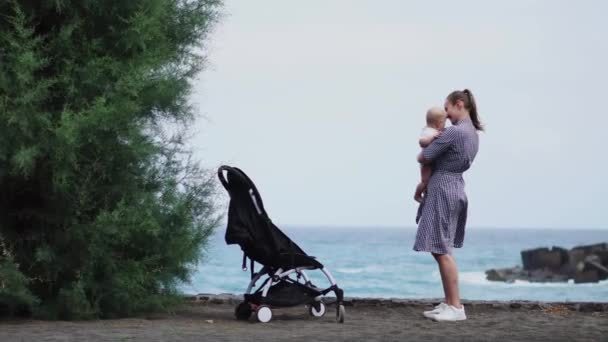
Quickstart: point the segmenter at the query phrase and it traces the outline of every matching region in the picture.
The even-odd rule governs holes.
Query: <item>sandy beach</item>
[[[274,318],[269,324],[258,323],[253,317],[248,321],[238,321],[234,319],[233,308],[239,297],[229,296],[200,296],[196,301],[190,300],[170,314],[159,314],[126,319],[62,322],[31,320],[12,320],[0,322],[0,341],[242,341],[262,340],[271,341],[486,341],[608,341],[608,303],[546,303],[524,302],[466,302],[468,320],[454,323],[437,323],[424,318],[420,312],[430,307],[436,300],[398,300],[348,299],[346,322],[338,325],[335,321],[335,306],[329,306],[327,314],[321,318],[311,318],[304,307],[274,310]]]

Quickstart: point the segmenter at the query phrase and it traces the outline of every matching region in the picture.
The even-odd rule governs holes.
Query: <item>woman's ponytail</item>
[[[480,121],[475,100],[472,93],[469,89],[465,89],[462,91],[456,90],[449,94],[447,98],[451,104],[455,104],[459,100],[463,101],[464,108],[468,110],[472,122],[474,126],[477,130],[483,131],[484,127]]]

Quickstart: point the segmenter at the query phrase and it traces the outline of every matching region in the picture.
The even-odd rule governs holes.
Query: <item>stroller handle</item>
[[[224,173],[225,172],[232,172],[237,174],[245,180],[250,188],[247,195],[250,196],[258,214],[262,215],[266,215],[266,214],[261,197],[258,191],[253,182],[243,171],[236,167],[226,166],[228,165],[223,165],[218,168],[218,177],[223,186],[232,197],[231,185],[228,181]]]
[[[229,186],[228,182],[225,177],[224,172],[225,171],[229,172],[232,168],[228,166],[224,165],[223,165],[219,167],[218,172],[218,177],[221,183],[226,190],[229,191]]]

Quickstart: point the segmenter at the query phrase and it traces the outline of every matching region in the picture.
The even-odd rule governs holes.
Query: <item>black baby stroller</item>
[[[272,318],[272,307],[288,307],[305,304],[309,306],[309,313],[315,317],[322,317],[326,311],[326,307],[321,297],[332,291],[336,294],[336,318],[339,323],[343,323],[345,316],[343,301],[343,291],[337,285],[331,274],[315,257],[309,256],[277,227],[273,224],[265,211],[261,197],[254,184],[244,172],[237,168],[228,166],[221,166],[218,171],[218,177],[230,196],[227,228],[225,238],[227,244],[239,244],[243,252],[243,270],[246,270],[246,258],[250,259],[251,280],[244,296],[244,301],[235,308],[236,319],[248,320],[254,311],[259,322],[269,322]],[[306,273],[307,270],[321,270],[332,285],[325,290],[313,285]],[[254,272],[254,261],[263,266],[258,272]],[[252,293],[256,282],[264,278],[259,288]]]

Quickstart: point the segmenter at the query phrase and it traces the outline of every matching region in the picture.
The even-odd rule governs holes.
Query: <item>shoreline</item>
[[[565,308],[571,311],[582,312],[608,312],[608,302],[588,301],[547,301],[513,300],[506,301],[494,300],[472,300],[462,299],[463,305],[474,308],[487,309],[510,309],[541,310],[548,309],[552,307],[560,307]],[[410,299],[406,298],[385,298],[363,297],[344,297],[344,304],[346,307],[369,306],[400,307],[425,307],[437,305],[441,302],[441,298]],[[200,304],[237,305],[243,301],[243,295],[239,295],[228,293],[214,294],[203,293],[195,295],[184,295],[186,302]],[[324,301],[328,306],[332,306],[336,300],[334,296],[323,297]]]

